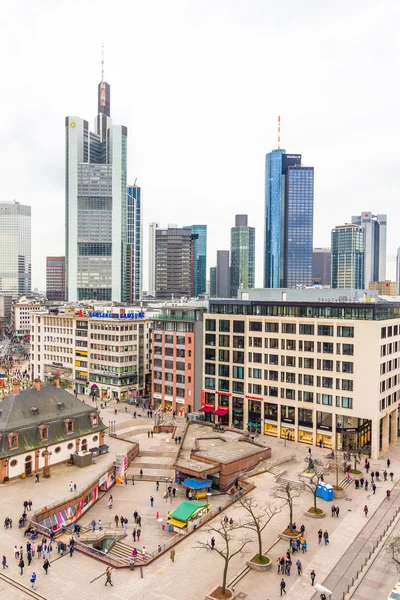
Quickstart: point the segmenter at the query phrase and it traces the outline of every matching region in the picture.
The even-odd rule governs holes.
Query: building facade
[[[126,257],[127,267],[126,282],[127,286],[125,299],[128,304],[133,304],[142,300],[143,284],[143,245],[141,209],[141,188],[135,185],[127,187],[127,250]]]
[[[95,131],[90,131],[88,121],[76,116],[65,117],[66,156],[66,296],[68,301],[78,301],[88,299],[103,301],[124,301],[126,292],[127,178],[127,127],[113,124],[110,115],[110,86],[102,80],[98,89],[98,104],[99,112],[95,120]]]
[[[140,395],[145,395],[149,392],[150,362],[150,328],[151,322],[140,309],[115,307],[111,307],[100,309],[104,312],[80,310],[61,313],[42,310],[31,317],[31,356],[32,376],[47,382],[56,368],[62,377],[77,393],[95,396],[99,398],[125,400]]]
[[[154,317],[154,324],[152,332],[152,391],[153,407],[159,407],[183,415],[197,410],[200,406],[200,396],[202,387],[203,359],[203,315],[206,310],[206,306],[200,303],[185,305],[180,304],[167,306],[163,306],[160,313]]]
[[[203,295],[206,293],[206,274],[207,252],[207,225],[193,225],[185,228],[191,229],[193,236],[193,270],[194,274],[193,287],[193,294],[195,298]]]
[[[229,298],[231,293],[230,276],[229,253],[228,250],[218,250],[217,253],[216,280],[216,297],[223,298]]]
[[[149,224],[149,252],[148,257],[149,261],[148,268],[148,284],[147,295],[150,296],[155,297],[155,289],[156,281],[155,283],[156,261],[156,232],[159,227],[159,223],[153,222]]]
[[[374,290],[378,291],[379,295],[396,296],[398,295],[397,290],[397,283],[389,280],[385,280],[387,281],[371,282],[369,283],[368,288],[370,290]]]
[[[248,219],[247,215],[235,215],[235,227],[231,227],[231,265],[230,269],[231,291],[231,297],[236,297],[238,289],[243,289],[254,288],[255,282],[255,228],[248,226]]]
[[[24,295],[31,293],[31,207],[15,201],[13,202],[0,202],[0,292]]]
[[[364,289],[364,242],[363,238],[364,234],[363,230],[359,225],[346,224],[334,228],[331,233],[331,288],[354,289]]]
[[[194,293],[193,282],[194,284],[194,237],[191,228],[179,228],[171,224],[168,228],[156,228],[156,235],[155,258],[155,295],[156,299],[160,299],[171,300],[175,298],[188,297],[193,297]]]
[[[216,292],[217,272],[217,268],[215,267],[211,267],[210,270],[210,287],[209,294],[210,298],[216,297]]]
[[[284,150],[278,149],[266,154],[265,173],[265,211],[264,288],[271,288],[310,286],[312,281],[313,214],[314,194],[314,168],[301,166],[301,154],[287,154]]]
[[[38,302],[26,300],[13,304],[12,309],[12,319],[11,324],[14,335],[21,337],[30,334],[31,324],[31,316],[39,311],[43,310],[43,305]]]
[[[387,215],[379,214],[374,216],[369,210],[356,216],[352,216],[352,223],[362,227],[364,235],[364,284],[367,288],[370,282],[378,282],[386,280],[386,256],[387,222]]]
[[[376,292],[362,293],[358,299],[343,291],[335,298],[332,290],[315,290],[320,295],[303,301],[287,299],[283,295],[278,299],[262,300],[263,296],[268,297],[269,290],[257,290],[257,295],[252,298],[250,289],[242,292],[246,300],[211,300],[209,313],[204,315],[204,368],[202,400],[203,411],[210,418],[236,427],[306,444],[370,453],[375,459],[397,441],[400,392],[400,303],[380,301]]]
[[[61,302],[65,300],[65,256],[52,256],[46,258],[46,296],[49,301]]]
[[[314,248],[313,251],[312,274],[312,281],[313,285],[330,286],[331,284],[331,252],[330,248]]]
[[[77,399],[71,394],[59,387],[59,381],[56,371],[54,377],[56,384],[41,388],[41,382],[36,380],[34,388],[20,391],[19,386],[14,386],[14,393],[3,400],[0,416],[0,479],[3,483],[5,477],[12,479],[19,477],[23,474],[28,476],[43,470],[44,476],[49,476],[50,466],[68,461],[75,452],[86,452],[91,448],[104,445],[104,431],[106,427],[102,422],[98,411]]]

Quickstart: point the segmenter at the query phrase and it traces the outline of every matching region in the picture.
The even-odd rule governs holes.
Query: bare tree
[[[203,542],[198,541],[196,548],[199,548],[214,551],[224,560],[224,565],[222,586],[222,595],[225,595],[229,563],[236,555],[244,553],[245,546],[251,542],[251,539],[244,537],[237,539],[233,537],[232,533],[237,530],[243,527],[240,523],[229,525],[229,523],[224,523],[221,519],[220,527],[207,526],[206,532],[212,535],[216,534],[222,540],[222,547],[219,546],[218,541],[216,541],[214,547],[211,543],[211,541]]]
[[[311,478],[307,478],[303,477],[302,480],[303,485],[313,494],[313,499],[314,511],[316,514],[318,510],[317,505],[317,493],[320,482],[324,472],[320,471],[314,474]]]
[[[396,564],[400,572],[400,536],[394,536],[386,542],[385,547],[391,558]]]
[[[262,533],[273,518],[277,513],[281,512],[281,507],[277,507],[274,503],[268,502],[264,505],[260,507],[255,500],[255,497],[248,496],[238,499],[236,508],[242,507],[246,510],[250,517],[249,521],[242,524],[242,527],[256,533],[258,541],[258,557],[261,562],[263,554],[262,545]]]
[[[293,509],[294,499],[300,496],[300,491],[297,484],[293,482],[288,481],[281,484],[277,487],[274,493],[274,497],[280,499],[284,500],[285,504],[288,506],[290,519],[289,524],[289,529],[293,532]]]

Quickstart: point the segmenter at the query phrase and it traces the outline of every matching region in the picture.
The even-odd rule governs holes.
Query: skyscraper
[[[211,267],[210,270],[210,290],[209,294],[210,298],[212,298],[216,297],[216,290],[217,272],[217,268],[215,267]]]
[[[207,225],[194,225],[190,226],[186,226],[185,229],[191,229],[194,236],[193,242],[194,260],[193,266],[194,270],[194,280],[193,284],[194,290],[194,296],[197,297],[206,293],[206,270],[207,248]]]
[[[314,168],[301,166],[301,154],[287,154],[283,149],[276,149],[266,155],[265,174],[265,229],[264,270],[264,287],[295,287],[301,285],[311,285],[312,281],[313,204],[314,198]]]
[[[15,201],[13,202],[0,202],[0,292],[9,292],[15,294],[25,295],[31,292],[31,207]]]
[[[65,256],[51,256],[46,258],[46,296],[49,301],[65,301]]]
[[[356,216],[352,216],[352,223],[361,226],[364,232],[364,286],[368,288],[369,283],[383,281],[386,279],[386,245],[387,215],[380,214],[374,216],[371,211],[368,211]]]
[[[133,304],[142,299],[143,260],[142,251],[143,244],[142,237],[141,198],[141,188],[135,185],[127,187],[127,271],[126,280],[127,284],[126,295],[126,303]]]
[[[65,118],[66,148],[66,295],[69,301],[88,299],[115,301],[124,301],[126,293],[126,226],[127,212],[126,208],[127,196],[127,127],[113,124],[110,115],[110,85],[106,83],[102,71],[102,79],[98,87],[98,114],[95,120],[95,132],[90,131],[88,121],[76,116],[69,116]]]
[[[357,225],[351,224],[345,224],[334,228],[331,233],[331,288],[364,289],[364,235],[363,228]]]
[[[191,228],[179,228],[175,225],[169,225],[168,228],[156,228],[155,256],[155,297],[158,299],[167,299],[185,297],[192,297],[194,292],[193,285],[194,241],[195,236],[192,232]]]
[[[159,223],[153,222],[149,224],[149,253],[148,258],[149,262],[148,267],[148,287],[147,294],[150,296],[155,296],[155,271],[156,249],[156,232],[159,227]]]
[[[255,228],[248,226],[248,219],[247,215],[235,215],[235,226],[231,228],[231,266],[230,270],[231,290],[231,296],[236,298],[239,287],[244,289],[254,288],[255,282]]]
[[[331,278],[331,252],[330,248],[314,248],[313,251],[312,274],[312,281],[314,285],[330,286]]]
[[[230,277],[229,254],[229,250],[218,250],[217,253],[216,281],[216,298],[229,298],[231,290],[230,287]]]

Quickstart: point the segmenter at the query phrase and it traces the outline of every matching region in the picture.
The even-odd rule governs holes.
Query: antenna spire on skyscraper
[[[104,43],[102,43],[102,52],[101,69],[101,81],[103,84],[104,80]]]
[[[278,149],[280,149],[280,114],[278,117]]]

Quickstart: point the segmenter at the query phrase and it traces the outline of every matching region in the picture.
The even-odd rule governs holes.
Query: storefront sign
[[[110,313],[90,312],[89,315],[91,318],[114,319],[144,319],[145,317],[145,312],[129,313],[128,314]]]
[[[201,392],[201,405],[204,405],[205,403],[205,392],[203,389]]]
[[[331,428],[329,426],[321,425],[317,424],[317,428],[319,429],[330,430]],[[348,431],[350,431],[349,429]]]
[[[154,393],[153,395],[155,399],[161,399],[161,394],[157,393]]]
[[[227,392],[218,391],[214,392],[219,395],[226,396],[230,397],[232,394]]]
[[[282,420],[283,422],[292,424],[294,423],[293,420],[294,419],[283,418]]]
[[[184,399],[180,398],[176,398],[176,403],[183,404],[185,403]]]
[[[108,477],[108,472],[107,472],[101,476],[99,480],[99,487],[104,483],[107,481]]]
[[[249,399],[252,399],[258,401],[263,401],[263,398],[255,396],[249,395],[244,396]]]
[[[52,365],[57,366],[63,367],[63,363],[61,362],[52,362]]]

